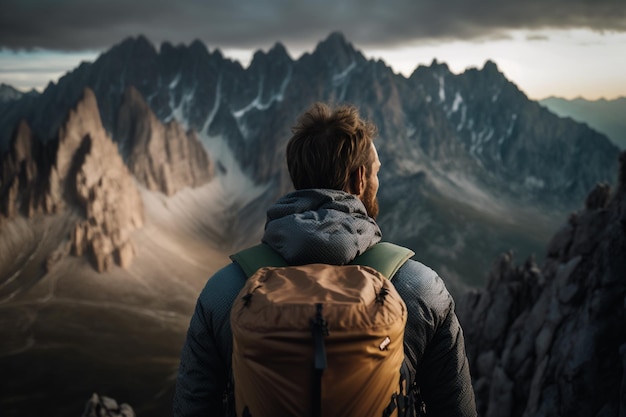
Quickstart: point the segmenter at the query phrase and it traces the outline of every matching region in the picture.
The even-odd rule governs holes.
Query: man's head
[[[288,144],[286,153],[289,172],[295,189],[325,188],[345,191],[358,196],[364,204],[369,215],[374,218],[379,214],[376,194],[378,190],[378,180],[377,176],[380,164],[373,140],[378,132],[374,124],[360,118],[358,111],[354,106],[342,106],[332,109],[323,103],[316,103],[298,119],[297,125],[292,128],[293,135]]]

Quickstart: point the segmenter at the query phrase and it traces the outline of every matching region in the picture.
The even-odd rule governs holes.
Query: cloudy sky
[[[434,59],[448,64],[453,72],[458,73],[469,67],[481,68],[487,59],[495,61],[508,78],[535,100],[553,95],[569,98],[582,97],[593,99],[626,96],[626,0],[319,0],[315,1],[273,0],[0,0],[0,81],[24,90],[32,88],[41,89],[83,61],[92,61],[102,52],[129,36],[144,35],[157,46],[164,41],[187,44],[199,38],[212,50],[217,48],[246,65],[254,50],[266,50],[279,40],[285,45],[294,59],[311,50],[332,31],[339,31],[369,58],[381,58],[396,71],[407,76],[419,65],[428,65]]]

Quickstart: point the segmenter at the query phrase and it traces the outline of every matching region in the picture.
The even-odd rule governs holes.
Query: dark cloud
[[[143,34],[157,44],[164,41],[189,43],[192,39],[200,39],[210,46],[231,47],[264,47],[280,41],[291,47],[309,47],[333,31],[342,31],[349,40],[361,46],[381,47],[406,41],[468,39],[502,37],[509,29],[586,28],[599,31],[626,31],[626,0],[430,0],[322,0],[305,2],[289,0],[72,0],[0,0],[0,47],[15,49],[39,47],[60,50],[73,50],[106,48],[128,36]]]

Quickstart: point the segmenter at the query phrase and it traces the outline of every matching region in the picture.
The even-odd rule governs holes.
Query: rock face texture
[[[135,250],[130,237],[133,230],[142,227],[144,220],[143,202],[135,183],[135,179],[151,190],[171,195],[186,187],[197,187],[211,180],[213,176],[212,163],[194,131],[185,132],[181,125],[173,119],[164,125],[155,116],[136,89],[131,87],[127,91],[119,110],[117,134],[124,138],[121,146],[113,141],[103,126],[95,93],[87,87],[75,106],[69,110],[54,140],[42,141],[23,120],[17,125],[7,150],[0,155],[0,224],[18,215],[32,217],[38,214],[49,214],[68,209],[78,209],[85,219],[76,224],[71,235],[71,252],[78,256],[88,256],[98,271],[106,271],[112,264],[128,267],[134,256]],[[125,154],[126,163],[120,153],[120,146]],[[52,258],[57,259],[60,255],[56,252]]]
[[[119,154],[117,147],[106,133],[101,123],[95,96],[91,90],[86,89],[83,98],[69,116],[59,134],[59,146],[56,163],[51,174],[51,189],[55,191],[62,190],[68,193],[68,198],[73,198],[84,211],[85,220],[76,225],[72,237],[72,248],[74,253],[79,256],[87,253],[92,259],[98,271],[106,271],[114,262],[121,266],[128,266],[134,254],[134,250],[130,237],[131,232],[143,225],[143,202],[132,177]],[[67,188],[63,190],[64,178]]]
[[[607,185],[599,184],[589,195],[582,210],[571,215],[567,223],[554,236],[548,247],[545,263],[539,268],[531,258],[522,265],[514,266],[511,253],[503,255],[490,271],[487,289],[472,292],[460,304],[459,314],[462,318],[480,416],[626,416],[626,255],[626,152],[620,155],[620,167],[618,184],[612,195]]]
[[[182,126],[175,120],[171,120],[164,125],[157,118],[139,92],[133,87],[129,87],[124,95],[117,120],[116,136],[124,146],[123,151],[128,167],[138,181],[151,190],[161,192],[167,195],[173,195],[184,187],[197,187],[211,180],[213,176],[213,168],[209,158],[195,131],[185,132]]]
[[[137,188],[114,143],[103,128],[95,96],[91,90],[86,89],[80,101],[69,113],[65,122],[59,130],[57,139],[44,144],[35,138],[27,124],[23,121],[18,125],[9,150],[0,159],[2,166],[0,173],[0,195],[2,203],[0,215],[0,223],[21,214],[31,217],[37,214],[48,214],[69,208],[79,210],[85,219],[76,224],[70,240],[73,254],[80,256],[88,255],[98,271],[105,271],[114,263],[127,267],[133,258],[134,250],[130,237],[132,231],[142,226],[144,213],[143,203]]]
[[[47,176],[50,170],[50,162],[45,160],[45,154],[51,150],[49,146],[42,145],[35,137],[26,122],[22,120],[16,128],[8,151],[0,157],[0,226],[3,218],[13,218],[20,212],[30,218],[37,213],[51,212],[53,205],[46,188]]]

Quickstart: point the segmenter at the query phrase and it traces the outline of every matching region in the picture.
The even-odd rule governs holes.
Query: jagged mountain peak
[[[164,125],[160,122],[150,108],[139,91],[131,86],[125,91],[119,112],[116,135],[123,151],[125,160],[136,179],[148,189],[161,192],[168,195],[172,195],[186,187],[196,187],[204,184],[212,179],[213,175],[212,163],[194,131],[187,132],[175,119]]]
[[[419,65],[412,73],[409,77],[409,80],[420,80],[426,77],[431,77],[432,75],[441,76],[448,76],[453,75],[448,66],[446,62],[440,62],[436,59],[433,59],[430,65],[427,66],[423,65]]]
[[[253,72],[255,68],[262,66],[267,66],[276,67],[284,65],[293,62],[286,49],[282,44],[276,43],[267,53],[260,50],[256,51],[254,54],[249,67]]]
[[[491,83],[501,85],[501,84],[514,85],[514,83],[507,79],[505,75],[499,68],[495,62],[491,60],[487,60],[484,64],[482,68],[479,69],[475,67],[466,69],[461,75],[461,77],[467,74],[474,77],[487,80]]]
[[[449,65],[445,62],[441,62],[434,58],[429,66],[429,68],[437,70],[445,71],[446,72],[450,72]]]
[[[285,57],[289,57],[289,53],[284,45],[280,42],[276,42],[272,47],[265,52],[260,49],[256,50],[252,56],[252,61],[260,57],[265,56],[269,58],[277,58],[282,59]]]
[[[75,106],[70,111],[60,129],[59,138],[62,140],[68,137],[67,132],[72,130],[75,127],[80,127],[81,133],[89,131],[93,133],[94,132],[103,130],[96,97],[94,91],[89,87],[84,88],[81,96]],[[77,137],[78,141],[82,140],[82,137]]]
[[[328,35],[326,39],[321,42],[323,44],[325,43],[338,45],[342,45],[346,46],[351,45],[347,40],[343,33],[340,31],[333,31]]]
[[[282,59],[285,57],[289,58],[291,61],[291,58],[285,46],[280,42],[276,42],[269,50],[268,52],[268,56],[273,58],[277,57]]]
[[[0,104],[13,101],[18,99],[22,97],[23,93],[11,86],[4,83],[0,84]]]
[[[182,44],[183,43],[174,44],[168,41],[165,41],[160,44],[159,50],[159,54],[166,54],[172,51],[177,51],[186,49],[186,45]]]
[[[484,65],[482,69],[483,72],[492,73],[496,73],[504,75],[500,72],[500,71],[497,65],[494,61],[490,60],[487,60]]]
[[[134,255],[134,246],[131,240],[132,230],[142,227],[144,219],[143,202],[133,180],[118,151],[117,145],[113,142],[102,126],[96,96],[90,88],[84,88],[82,96],[59,131],[59,143],[56,161],[50,180],[50,191],[55,202],[65,201],[79,206],[83,209],[85,219],[75,225],[72,235],[72,250],[76,255],[89,254],[98,271],[105,271],[115,263],[121,266],[128,266]]]
[[[135,72],[141,72],[144,78],[150,75],[148,71],[153,71],[156,64],[159,53],[154,45],[146,38],[146,37],[140,36],[127,38],[99,56],[94,63],[103,73],[101,77],[114,73],[117,78],[130,75],[136,76]],[[119,73],[124,70],[127,74]]]
[[[138,36],[126,38],[116,45],[111,48],[110,52],[119,51],[123,51],[142,52],[144,51],[157,53],[156,48],[148,38],[143,35],[138,35]]]
[[[507,89],[515,96],[524,101],[528,101],[526,96],[513,82],[506,78],[505,74],[501,72],[497,65],[494,61],[487,60],[481,69],[474,67],[466,69],[458,78],[470,80],[473,83],[477,83],[481,86],[477,90],[476,94],[486,94],[490,95],[497,94],[503,89]]]
[[[207,47],[205,43],[198,39],[195,39],[189,44],[180,43],[174,44],[168,41],[165,41],[161,43],[158,49],[158,53],[161,57],[174,55],[178,56],[182,55],[191,56],[203,56],[210,55],[209,49]]]
[[[313,52],[313,56],[318,56],[333,60],[344,58],[354,59],[355,56],[360,54],[350,42],[349,43],[341,32],[332,32],[327,38],[319,43]]]
[[[208,51],[207,47],[205,43],[198,39],[194,39],[189,46],[190,51],[193,52],[199,52],[208,53]]]

